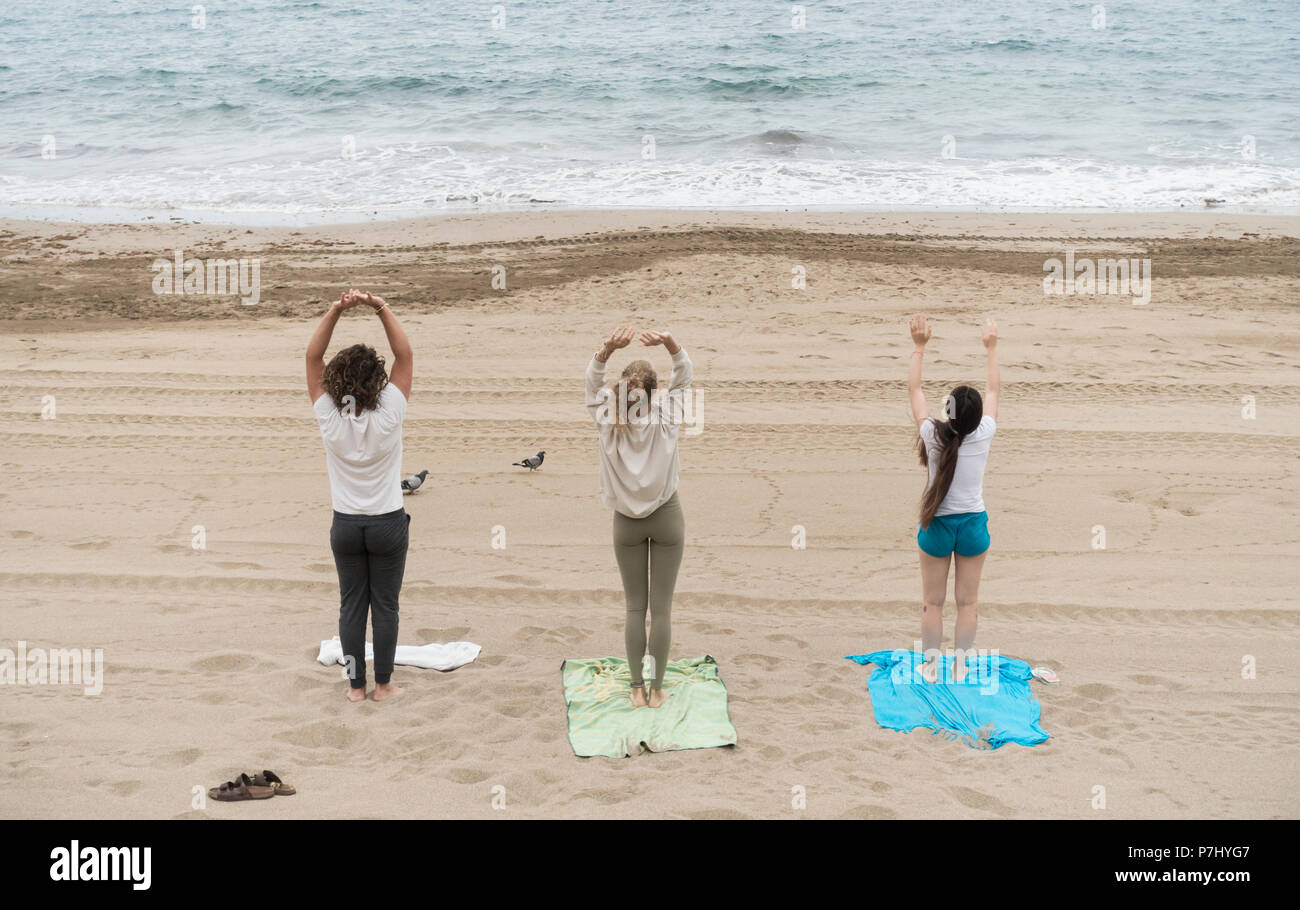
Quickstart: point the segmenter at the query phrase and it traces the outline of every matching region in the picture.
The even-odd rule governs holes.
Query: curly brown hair
[[[378,407],[380,393],[389,381],[383,357],[377,353],[373,347],[362,344],[356,344],[339,351],[326,365],[323,376],[324,388],[341,411],[347,406],[345,400],[349,395],[355,403],[354,414]]]

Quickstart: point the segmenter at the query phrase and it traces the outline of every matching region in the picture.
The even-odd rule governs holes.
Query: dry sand
[[[0,817],[1297,817],[1297,708],[1300,370],[1300,219],[1215,215],[1058,215],[565,212],[296,229],[0,223],[0,411],[4,413],[0,531],[1,646],[103,648],[107,678],[98,697],[67,686],[0,686]],[[674,612],[674,657],[713,654],[729,689],[738,747],[607,760],[575,758],[567,742],[559,670],[563,658],[621,654],[622,596],[597,487],[594,435],[581,403],[583,367],[604,332],[619,324],[671,329],[694,357],[705,432],[683,441],[681,494],[689,537]],[[906,407],[907,313],[926,311],[936,324],[925,384],[933,409],[949,385],[984,378],[977,323],[988,314],[1002,325],[1003,401],[985,489],[994,539],[983,586],[978,645],[1058,669],[1060,687],[1038,687],[1048,743],[983,753],[920,731],[902,736],[873,722],[864,670],[843,655],[911,645],[920,631],[915,509],[922,482]],[[418,357],[405,434],[406,468],[431,470],[425,490],[410,499],[412,542],[402,607],[403,642],[468,639],[484,646],[478,662],[448,674],[398,669],[406,694],[390,704],[346,704],[338,671],[313,662],[318,642],[336,633],[337,587],[328,545],[329,483],[302,376],[302,349],[326,302],[350,284],[386,294],[409,329]],[[150,263],[180,248],[189,256],[261,257],[262,303],[152,295]],[[1151,257],[1153,298],[1043,296],[1043,261],[1072,247],[1078,255]],[[276,769],[301,791],[293,798],[191,809],[192,791],[262,767]],[[383,339],[374,317],[348,313],[332,345]],[[509,463],[545,447],[545,469],[529,475]],[[791,548],[792,526],[807,528],[807,550]],[[507,291],[489,284],[496,264],[506,267]],[[507,549],[491,548],[494,525],[506,527]],[[807,289],[791,289],[793,267],[807,269]],[[207,550],[191,548],[193,526],[205,527]],[[54,395],[57,417],[40,419],[44,395]],[[791,808],[794,787],[806,789],[807,809]],[[1243,419],[1243,396],[1255,397],[1256,419]],[[1106,550],[1093,549],[1095,525],[1105,526]]]

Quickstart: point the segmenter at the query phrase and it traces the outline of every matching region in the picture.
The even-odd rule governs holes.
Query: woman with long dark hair
[[[413,377],[413,349],[390,306],[380,297],[353,289],[343,294],[322,319],[311,338],[306,353],[307,386],[325,446],[333,509],[330,539],[340,585],[339,637],[350,682],[347,698],[355,703],[364,700],[366,691],[366,620],[369,613],[373,630],[375,685],[373,700],[379,702],[403,692],[391,682],[398,632],[398,611],[409,537],[409,516],[403,508],[401,486],[402,428]],[[362,304],[371,308],[381,321],[394,357],[390,373],[385,370],[385,360],[369,345],[357,344],[341,349],[327,364],[323,357],[342,312]]]
[[[940,670],[939,649],[943,635],[943,612],[950,564],[955,564],[954,598],[958,609],[954,629],[953,680],[959,682],[966,676],[966,656],[974,651],[979,583],[990,542],[987,513],[982,497],[982,483],[992,438],[995,434],[1000,382],[996,351],[997,325],[991,320],[980,330],[988,361],[986,397],[969,385],[955,386],[944,401],[945,420],[930,418],[921,382],[924,349],[933,332],[924,315],[915,315],[908,327],[914,344],[909,367],[909,400],[918,431],[917,449],[921,466],[928,467],[928,481],[921,499],[917,540],[920,551],[923,603],[921,644],[925,659],[921,671],[927,682],[938,682]]]

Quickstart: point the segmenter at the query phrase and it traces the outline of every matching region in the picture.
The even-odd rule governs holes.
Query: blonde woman
[[[663,346],[673,360],[666,407],[656,396],[658,377],[648,360],[629,362],[616,381],[606,386],[607,361],[614,352],[628,346],[638,335],[632,328],[621,328],[613,332],[588,364],[586,375],[586,404],[598,427],[602,500],[613,512],[613,541],[626,599],[625,645],[631,681],[631,701],[638,707],[658,708],[667,700],[662,688],[671,640],[671,603],[684,548],[685,524],[677,493],[679,466],[678,443],[683,397],[689,390],[694,369],[688,356],[668,332],[643,331],[638,338],[645,347]],[[647,609],[650,617],[649,650],[654,674],[647,696],[642,665],[647,648],[646,627]]]

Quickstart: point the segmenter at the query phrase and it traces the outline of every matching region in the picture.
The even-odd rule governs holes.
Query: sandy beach
[[[1217,214],[1057,214],[561,211],[301,228],[0,222],[0,334],[2,647],[104,649],[103,693],[67,686],[0,685],[0,816],[7,818],[137,817],[778,818],[1294,818],[1300,814],[1297,559],[1300,555],[1300,218]],[[736,748],[578,759],[567,742],[560,661],[622,654],[623,598],[598,489],[594,430],[582,406],[583,368],[603,336],[619,324],[671,330],[694,359],[704,430],[683,440],[680,493],[689,535],[674,607],[673,658],[713,655],[729,690]],[[978,646],[1057,669],[1060,686],[1035,685],[1049,742],[981,752],[921,731],[901,735],[876,725],[866,691],[868,671],[843,656],[912,645],[920,633],[915,508],[923,485],[906,398],[907,315],[927,312],[935,325],[925,384],[932,411],[952,384],[984,380],[978,325],[988,315],[1001,325],[1002,407],[984,488],[993,542],[983,578]],[[483,646],[478,661],[449,673],[398,668],[406,693],[392,703],[348,705],[339,671],[314,662],[319,642],[337,633],[338,588],[328,543],[330,485],[303,378],[303,349],[326,304],[350,285],[384,294],[407,327],[416,351],[415,384],[405,427],[406,469],[431,473],[406,506],[413,519],[401,614],[402,644],[468,639]],[[1044,295],[1044,260],[1073,255],[1151,259],[1150,302],[1122,295]],[[261,297],[155,295],[152,262],[184,256],[260,259]],[[293,798],[192,808],[193,791],[269,767],[299,789]],[[384,340],[377,320],[346,314],[330,347]],[[541,448],[548,458],[536,474],[509,465]],[[806,529],[807,549],[791,547],[794,526]],[[493,527],[504,526],[508,546],[492,548]]]

